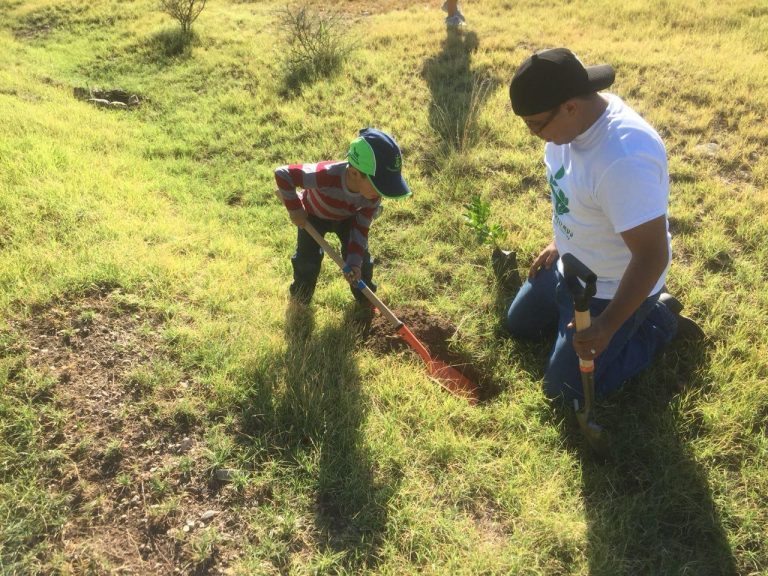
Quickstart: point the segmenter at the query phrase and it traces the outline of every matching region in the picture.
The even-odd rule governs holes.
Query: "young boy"
[[[372,282],[373,265],[368,249],[368,233],[372,220],[380,210],[381,197],[400,198],[410,196],[411,192],[401,174],[402,159],[399,147],[391,136],[374,128],[360,130],[359,136],[351,142],[346,161],[330,161],[282,166],[276,169],[277,194],[282,200],[292,221],[298,228],[297,247],[292,259],[294,280],[290,287],[290,295],[297,301],[308,305],[314,292],[323,257],[322,249],[302,227],[308,221],[322,235],[333,231],[340,239],[342,256],[351,271],[347,276],[354,298],[363,305],[368,302],[356,285],[361,278],[373,292],[377,288]]]

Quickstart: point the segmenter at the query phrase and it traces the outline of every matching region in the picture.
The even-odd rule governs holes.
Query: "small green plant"
[[[128,490],[132,487],[134,482],[133,478],[130,473],[122,472],[116,476],[116,481],[119,486],[121,490]]]
[[[154,504],[152,504],[146,508],[146,519],[148,523],[148,528],[155,533],[160,532],[172,534],[175,530],[169,533],[169,528],[178,523],[179,517],[182,511],[181,498],[177,495],[161,495]],[[180,529],[177,533],[184,534]]]
[[[192,25],[205,7],[207,0],[160,0],[160,7],[162,11],[166,13],[179,22],[183,36],[188,36],[191,30]]]
[[[96,311],[88,309],[84,310],[79,314],[76,322],[78,326],[89,326],[93,324],[97,316]]]
[[[177,463],[177,467],[179,474],[181,482],[186,483],[190,481],[194,472],[195,466],[195,462],[191,457],[187,456],[182,456]]]
[[[92,448],[93,444],[93,439],[90,435],[82,436],[75,446],[73,450],[73,454],[75,458],[83,458],[87,456],[90,452]]]
[[[193,536],[190,540],[190,545],[193,562],[201,572],[206,571],[205,568],[211,562],[216,550],[217,545],[219,545],[221,539],[216,528],[208,528]]]
[[[491,204],[483,200],[478,194],[472,196],[471,202],[465,205],[466,212],[463,216],[465,222],[475,233],[479,243],[497,247],[507,234],[499,224],[488,224],[491,213]]]
[[[149,483],[150,493],[155,500],[159,502],[169,491],[171,487],[170,482],[165,476],[166,472],[165,470],[160,470],[151,475]]]
[[[285,35],[288,44],[285,56],[285,87],[290,90],[320,77],[329,77],[338,72],[353,49],[352,43],[349,39],[340,13],[332,10],[318,11],[305,4],[287,7],[280,12],[280,27]]]
[[[122,444],[121,440],[117,439],[111,439],[108,443],[104,451],[104,458],[111,461],[118,460],[122,457]]]
[[[227,436],[222,428],[218,427],[211,429],[206,436],[206,446],[205,455],[208,461],[208,470],[212,472],[218,469],[225,468],[236,455],[236,446],[231,437]]]

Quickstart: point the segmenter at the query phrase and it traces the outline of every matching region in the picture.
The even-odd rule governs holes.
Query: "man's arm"
[[[573,343],[577,353],[582,358],[591,359],[600,354],[608,345],[612,337],[621,326],[640,306],[648,296],[669,262],[666,223],[666,216],[662,215],[627,231],[620,233],[632,255],[630,262],[623,275],[616,293],[614,297],[602,313],[594,319],[591,327],[574,335]]]

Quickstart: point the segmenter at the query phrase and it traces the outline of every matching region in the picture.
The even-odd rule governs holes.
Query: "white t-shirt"
[[[590,128],[566,145],[547,143],[545,147],[545,163],[552,196],[555,242],[560,254],[571,253],[593,271],[598,277],[596,298],[612,299],[631,258],[631,253],[619,234],[668,213],[669,179],[666,152],[662,140],[653,128],[616,95],[602,94],[609,101],[606,110]],[[649,295],[659,291],[665,282],[667,267]],[[671,260],[671,238],[667,224],[667,242]]]

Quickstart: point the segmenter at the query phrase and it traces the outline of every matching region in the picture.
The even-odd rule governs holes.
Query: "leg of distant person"
[[[464,24],[465,20],[464,16],[458,4],[458,0],[445,0],[442,6],[442,9],[447,12],[448,15],[445,20],[446,24],[450,26],[460,26]]]

